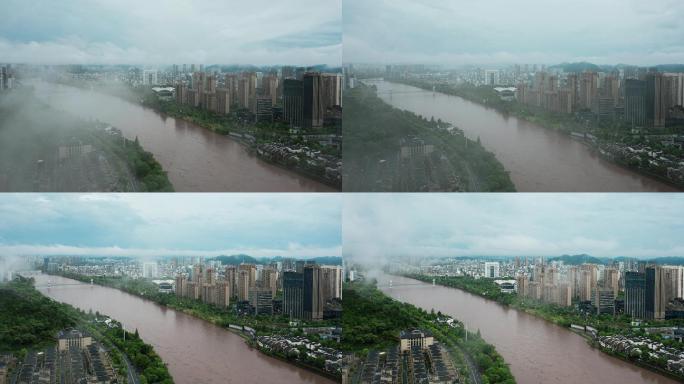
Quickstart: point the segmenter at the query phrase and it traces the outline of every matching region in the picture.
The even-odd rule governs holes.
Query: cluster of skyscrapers
[[[338,266],[321,266],[313,264],[299,264],[295,271],[286,271],[283,275],[283,314],[293,319],[300,319],[312,321],[338,317],[341,309],[339,301],[342,297],[342,283],[343,279],[342,268]]]
[[[645,319],[664,319],[668,317],[668,306],[673,299],[680,299],[684,298],[684,267],[678,266],[650,266],[638,271],[625,272],[625,313],[630,315],[634,318]]]
[[[567,268],[562,271],[557,265],[547,265],[542,262],[533,266],[531,274],[521,273],[515,278],[518,295],[537,300],[562,306],[571,306],[575,301],[599,314],[615,314],[624,312],[635,319],[665,319],[667,306],[672,300],[684,298],[684,266],[648,266],[642,265],[621,269],[617,267],[592,264],[584,264]],[[618,300],[619,291],[625,291],[624,300]]]
[[[671,110],[676,106],[682,106],[684,101],[684,73],[660,73],[656,69],[628,68],[621,71],[613,71],[609,73],[591,71],[554,74],[542,71],[535,73],[532,82],[519,82],[516,87],[516,96],[519,102],[541,108],[548,111],[560,113],[591,112],[599,122],[609,122],[620,120],[632,127],[662,127],[668,125],[670,120],[681,118],[680,113]]]
[[[314,320],[321,320],[327,317],[338,317],[341,307],[333,302],[341,300],[342,290],[342,268],[338,266],[324,266],[313,264],[306,264],[302,261],[289,268],[278,269],[275,265],[259,268],[254,264],[227,265],[221,272],[213,267],[205,268],[202,264],[194,265],[190,274],[179,274],[176,278],[175,288],[177,296],[201,301],[205,303],[224,308],[229,307],[232,298],[244,307],[248,306],[251,312],[256,315],[266,315],[283,314],[293,319]],[[275,298],[281,290],[283,300]]]
[[[229,114],[235,108],[249,111],[258,122],[280,120],[295,128],[319,128],[325,125],[326,119],[335,119],[340,117],[342,101],[342,74],[306,71],[302,68],[284,67],[279,71],[267,73],[248,71],[237,73],[225,73],[197,71],[188,76],[177,77],[175,88],[175,98],[177,103],[204,109],[219,114]]]

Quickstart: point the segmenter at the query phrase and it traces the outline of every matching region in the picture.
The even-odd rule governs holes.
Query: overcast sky
[[[334,194],[175,194],[0,194],[0,255],[114,255],[137,256],[179,255],[198,256],[228,255],[243,253],[255,256],[281,256],[308,257],[341,255],[341,197]]]
[[[658,256],[684,256],[684,194],[587,194],[583,193],[561,194],[433,194],[348,194],[344,195],[343,230],[344,257],[357,260],[376,261],[388,261],[398,256],[429,257],[454,256],[556,256],[564,254],[589,254],[595,256],[630,256],[642,258]]]
[[[564,62],[587,61],[599,64],[616,64],[621,63],[641,65],[684,63],[684,1],[677,0],[462,0],[343,0],[344,62],[385,63],[415,63],[461,65],[532,63],[554,64]]]
[[[174,0],[3,0],[0,27],[0,62],[19,62],[53,64],[171,64],[175,63],[234,64],[254,64],[259,65],[282,64],[308,65],[317,64],[341,65],[341,0]]]

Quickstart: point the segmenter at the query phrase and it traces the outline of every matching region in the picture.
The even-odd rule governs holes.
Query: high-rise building
[[[590,301],[592,298],[592,292],[597,285],[598,275],[597,277],[598,271],[596,265],[590,264],[584,264],[580,267],[579,276],[579,301]]]
[[[238,83],[238,105],[242,108],[248,109],[251,113],[256,113],[256,93],[257,77],[255,72],[246,72],[242,73]]]
[[[654,82],[654,98],[653,107],[654,111],[653,116],[653,123],[655,127],[660,127],[664,126],[668,117],[668,111],[670,107],[671,99],[671,83],[667,77],[665,77],[660,73],[656,73],[653,78]]]
[[[490,278],[498,278],[499,276],[499,263],[497,262],[484,262],[485,277]]]
[[[182,275],[180,274],[176,277],[175,282],[175,292],[177,297],[184,297],[186,293],[187,289],[187,279]]]
[[[199,93],[204,93],[205,73],[203,72],[194,72],[192,75],[191,82],[191,88]]]
[[[237,281],[237,297],[239,301],[245,301],[249,300],[250,278],[249,272],[245,270],[238,270]]]
[[[658,266],[650,266],[645,269],[645,282],[646,286],[645,299],[646,318],[658,320],[664,319],[667,302],[664,273],[662,268]]]
[[[664,282],[665,286],[665,301],[669,303],[672,300],[676,298],[684,298],[684,266],[662,266]]]
[[[238,91],[239,81],[237,75],[232,73],[230,74],[226,74],[224,78],[224,88],[228,90],[229,92],[231,106],[236,103],[238,103]]]
[[[273,122],[273,117],[272,106],[273,108],[272,99],[270,96],[259,96],[256,100],[256,122]]]
[[[646,93],[646,82],[642,80],[628,79],[625,82],[625,102],[624,106],[625,122],[634,127],[642,127],[646,125],[647,116]]]
[[[321,266],[321,286],[323,299],[324,303],[334,298],[342,298],[342,291],[343,271],[341,266]]]
[[[272,105],[276,105],[278,101],[278,96],[279,84],[278,77],[274,74],[269,74],[263,78],[262,82],[263,88],[263,92],[264,96],[270,98]]]
[[[213,75],[209,75],[205,77],[204,92],[211,93],[215,92],[216,90],[217,80],[215,76]]]
[[[610,289],[613,293],[616,298],[619,291],[619,277],[620,275],[618,270],[614,268],[606,268],[604,271],[603,285],[605,289]]]
[[[142,81],[143,85],[154,85],[158,84],[158,72],[155,70],[143,70],[142,77]]]
[[[606,314],[615,315],[615,295],[611,289],[604,289],[597,287],[594,288],[592,299],[592,305],[596,308],[597,314]]]
[[[283,104],[283,117],[288,124],[293,127],[302,127],[304,123],[303,110],[303,96],[304,92],[303,83],[301,80],[291,79],[284,79]]]
[[[597,109],[596,113],[598,117],[598,120],[600,123],[613,121],[615,116],[615,99],[608,97],[599,97],[597,103]]]
[[[568,96],[570,100],[571,105],[571,109],[573,112],[578,109],[579,103],[579,82],[577,74],[572,73],[567,76],[565,82],[565,88],[568,92]]]
[[[304,319],[304,274],[296,272],[287,271],[283,273],[283,315],[287,316],[294,319]]]
[[[520,275],[516,277],[516,287],[518,295],[524,297],[528,296],[528,288],[529,280],[527,276],[525,275]]]
[[[590,109],[594,112],[597,108],[598,78],[598,74],[595,72],[588,71],[581,73],[580,77],[579,98],[580,108],[586,109]]]
[[[238,80],[237,101],[238,106],[243,109],[249,109],[250,102],[249,83],[249,78],[243,77]]]
[[[216,283],[216,291],[214,299],[212,302],[212,304],[219,307],[226,308],[230,305],[230,300],[232,293],[230,287],[230,283],[227,281],[220,281]]]
[[[486,85],[494,86],[495,85],[499,84],[500,72],[499,70],[484,70],[484,81]]]
[[[671,97],[670,106],[684,106],[684,73],[668,73],[664,74],[670,81]]]
[[[323,317],[323,311],[325,303],[325,299],[323,296],[323,291],[321,282],[322,278],[321,267],[317,265],[308,265],[304,266],[303,279],[304,284],[303,295],[304,300],[303,307],[304,320],[321,320]]]
[[[320,73],[312,72],[308,72],[303,75],[302,84],[303,82],[303,95],[302,99],[303,111],[303,124],[305,128],[319,128],[323,126],[324,117],[324,113],[322,95],[322,78]]]
[[[192,277],[192,281],[197,283],[201,283],[202,281],[203,276],[203,272],[202,265],[201,264],[197,264],[193,266]]]
[[[633,318],[640,319],[646,319],[646,281],[645,274],[642,272],[629,271],[625,273],[625,314],[629,315]]]
[[[267,268],[262,271],[262,277],[263,287],[268,289],[272,292],[272,296],[275,297],[277,292],[278,273],[277,270],[271,268]]]
[[[149,262],[143,264],[143,277],[146,278],[156,278],[158,275],[158,266],[156,262]]]
[[[226,267],[224,272],[224,276],[225,280],[229,283],[230,289],[231,297],[236,295],[238,290],[238,286],[237,285],[238,281],[237,274],[237,269],[236,267],[231,265]]]
[[[340,74],[334,73],[323,73],[321,78],[322,82],[322,88],[321,92],[322,94],[323,112],[335,106],[342,106],[342,78]]]
[[[253,287],[256,286],[256,282],[257,280],[256,276],[257,270],[256,265],[252,264],[240,264],[238,267],[238,271],[245,271],[248,273],[249,283],[249,287]]]
[[[273,297],[272,293],[270,289],[261,288],[257,287],[254,287],[249,289],[249,299],[250,305],[253,310],[255,315],[273,315]]]
[[[216,92],[216,112],[219,114],[226,115],[230,113],[231,101],[230,94],[230,90],[226,88],[219,88]]]
[[[608,75],[603,79],[603,83],[601,88],[600,97],[613,99],[616,106],[619,98],[619,78],[613,75]]]
[[[175,91],[176,103],[179,104],[187,104],[188,102],[187,86],[181,84],[177,84],[175,87]]]

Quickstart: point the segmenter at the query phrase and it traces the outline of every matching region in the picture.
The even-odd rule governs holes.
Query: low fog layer
[[[37,78],[18,75],[15,89],[0,91],[0,191],[16,191],[20,192],[39,191],[126,191],[137,190],[136,181],[123,154],[125,144],[121,135],[109,130],[107,123],[71,114],[62,107],[72,104],[80,104],[79,100],[70,100],[69,93],[60,92],[60,86]],[[123,87],[111,84],[99,84],[103,88],[111,88],[107,91],[124,93],[128,91]],[[90,108],[82,114],[91,117],[94,109]],[[97,105],[101,113],[108,105]]]
[[[14,256],[0,255],[0,282],[9,279],[10,275],[16,273],[17,271],[21,271],[29,269],[30,267],[25,258],[20,256]]]

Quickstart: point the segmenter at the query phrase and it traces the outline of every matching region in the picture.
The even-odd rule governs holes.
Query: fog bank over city
[[[681,43],[684,27],[680,21],[684,15],[684,5],[681,1],[661,0],[647,2],[611,0],[598,2],[585,0],[571,2],[532,0],[523,0],[512,4],[504,0],[489,0],[478,2],[439,0],[376,2],[359,0],[345,0],[343,8],[344,62],[496,65],[500,64],[531,63],[554,64],[564,62],[586,61],[598,64],[613,64],[652,65],[684,62],[684,47]]]
[[[684,208],[684,199],[677,195],[629,194],[561,194],[493,195],[470,194],[466,196],[407,194],[397,195],[375,194],[356,194],[344,196],[343,221],[343,258],[360,262],[381,265],[403,258],[425,258],[471,256],[557,256],[565,254],[587,254],[598,257],[622,256],[644,258],[684,255],[684,246],[679,239],[684,227],[681,222],[681,213]]]
[[[205,194],[200,200],[185,194],[159,195],[105,194],[49,194],[45,195],[5,194],[0,200],[0,215],[4,220],[0,224],[0,255],[32,255],[131,256],[146,257],[169,256],[210,256],[244,254],[256,257],[273,256],[296,257],[341,256],[339,197],[332,195],[293,196],[246,194]]]
[[[76,0],[42,3],[39,7],[23,1],[10,0],[3,3],[7,16],[0,27],[0,56],[4,62],[15,63],[48,64],[157,64],[173,62],[260,64],[297,64],[301,65],[324,64],[340,65],[341,57],[341,17],[339,0],[320,2],[307,0],[298,2],[296,7],[290,4],[258,0],[247,2],[205,0],[201,1],[103,1],[95,2]]]

